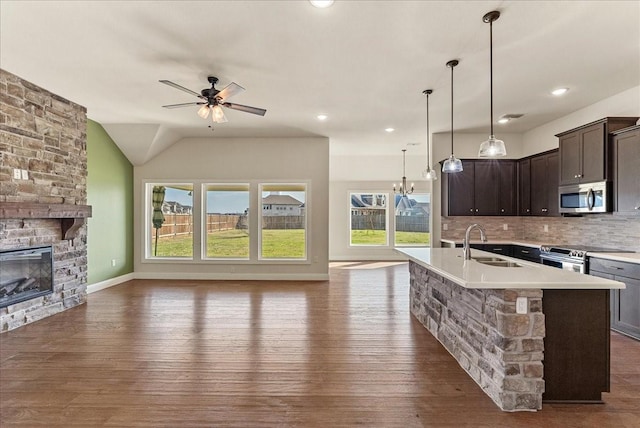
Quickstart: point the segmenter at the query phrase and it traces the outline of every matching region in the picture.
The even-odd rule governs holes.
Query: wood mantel
[[[84,223],[84,219],[92,216],[92,207],[88,205],[58,204],[10,202],[0,203],[0,219],[61,219],[62,239],[67,240],[73,239],[77,236],[77,232]]]

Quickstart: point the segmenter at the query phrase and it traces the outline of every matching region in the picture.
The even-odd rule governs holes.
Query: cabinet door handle
[[[473,212],[473,208],[472,208],[468,211]]]
[[[633,208],[636,210],[640,210],[640,206],[637,206]]]
[[[529,211],[530,213],[530,209],[526,209],[527,214]],[[639,206],[638,208],[640,208]]]
[[[503,209],[501,209],[501,212],[503,213],[506,211]]]
[[[480,210],[476,209],[475,208],[475,212],[478,212]]]
[[[521,253],[525,254],[529,254],[529,251],[527,250],[521,250]]]

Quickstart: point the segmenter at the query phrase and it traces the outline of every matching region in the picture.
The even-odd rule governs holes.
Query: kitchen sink
[[[491,266],[504,267],[522,267],[522,265],[518,263],[494,257],[473,257],[471,258],[477,261],[477,262]]]

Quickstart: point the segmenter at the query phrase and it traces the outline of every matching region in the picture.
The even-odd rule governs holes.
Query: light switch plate
[[[21,170],[19,169],[13,169],[13,178],[18,180],[21,179]]]
[[[29,178],[28,170],[21,170],[21,176],[22,180],[28,180]]]
[[[508,229],[508,224],[506,223],[504,224],[503,225],[503,230],[507,231]]]
[[[446,223],[445,222],[442,226],[443,230],[446,231],[448,230],[448,224]]]
[[[543,227],[544,232],[549,232],[549,229],[547,224],[544,224]]]
[[[516,302],[516,313],[519,314],[526,314],[527,312],[527,297],[517,297]]]

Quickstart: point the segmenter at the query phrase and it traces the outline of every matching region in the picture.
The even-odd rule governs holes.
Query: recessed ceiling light
[[[326,8],[330,6],[334,3],[334,0],[310,0],[310,2],[314,7],[319,8]]]
[[[550,92],[555,96],[560,96],[564,94],[568,91],[568,88],[558,88]]]
[[[324,121],[328,119],[328,115],[324,114],[320,114],[316,116],[319,121]]]
[[[498,119],[498,123],[503,124],[508,123],[510,120],[510,118],[505,117]]]
[[[395,130],[394,128],[388,127],[389,128],[385,128],[385,131],[389,133],[394,132]]]

